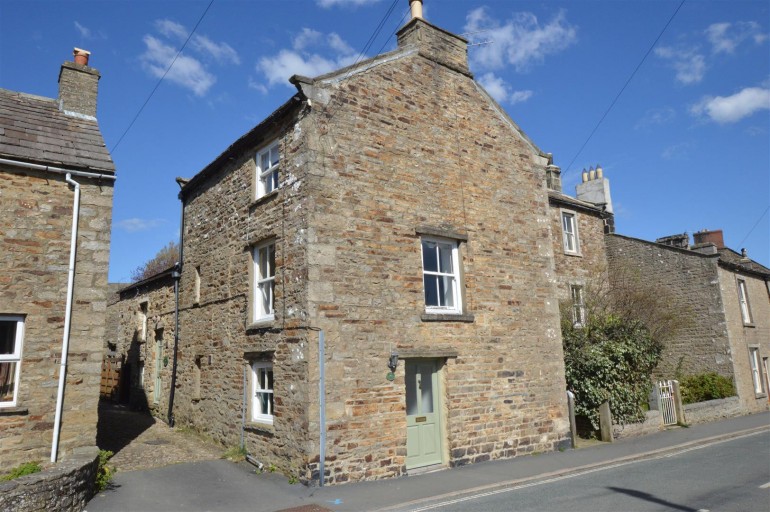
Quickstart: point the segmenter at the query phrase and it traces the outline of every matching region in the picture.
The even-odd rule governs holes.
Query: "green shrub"
[[[595,430],[599,428],[598,407],[609,400],[614,421],[625,423],[642,421],[645,417],[641,405],[646,402],[651,386],[651,374],[661,358],[662,344],[651,336],[649,331],[641,322],[622,318],[610,314],[592,315],[583,326],[574,326],[569,314],[562,314],[562,329],[567,387],[575,394],[575,414],[587,418]]]
[[[35,462],[29,462],[20,465],[12,469],[7,474],[0,476],[0,481],[8,481],[23,476],[36,473],[42,471],[42,467],[39,463]]]
[[[245,448],[239,447],[231,447],[223,454],[223,458],[224,458],[233,462],[240,462],[244,460],[248,452]]]
[[[99,458],[95,484],[96,490],[98,492],[106,489],[117,471],[115,467],[108,466],[107,463],[114,454],[112,451],[104,450],[99,450]]]
[[[731,379],[724,377],[714,372],[692,375],[681,378],[680,383],[680,387],[683,403],[688,404],[729,397],[736,395],[734,385]]]

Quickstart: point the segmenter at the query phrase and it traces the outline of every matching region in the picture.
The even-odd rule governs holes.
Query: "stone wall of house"
[[[580,285],[590,289],[602,286],[606,281],[607,261],[604,230],[604,221],[599,212],[576,207],[551,198],[549,212],[552,236],[556,275],[558,280],[557,290],[559,301],[567,301],[571,300],[569,285]],[[562,222],[561,217],[562,210],[566,210],[574,213],[577,220],[579,253],[569,253],[564,250]]]
[[[552,241],[542,158],[470,78],[416,55],[347,77],[343,82],[325,85],[331,98],[325,108],[311,112],[319,131],[308,135],[317,155],[307,187],[314,193],[308,232],[308,310],[311,324],[324,329],[326,339],[327,419],[327,483],[393,477],[405,473],[406,433],[404,358],[436,358],[439,362],[442,385],[444,463],[458,465],[555,449],[569,437],[562,350],[554,285]],[[465,316],[425,316],[420,234],[444,235],[461,241]],[[310,394],[310,454],[318,454],[318,398]],[[391,350],[401,357],[394,381],[386,380]],[[309,362],[310,382],[317,382],[319,363],[314,351]],[[318,459],[312,459],[311,478],[317,477]]]
[[[725,306],[725,311],[732,352],[732,361],[735,371],[735,383],[737,392],[745,409],[750,412],[768,410],[768,393],[767,370],[762,360],[770,356],[770,294],[765,281],[754,275],[726,269],[720,266],[719,271],[719,282]],[[738,297],[738,278],[746,283],[751,322],[744,322],[741,312]],[[759,352],[759,368],[758,377],[761,381],[762,392],[756,393],[749,349],[756,348]]]
[[[661,295],[671,302],[669,307],[683,315],[684,326],[673,339],[667,340],[662,359],[656,370],[656,378],[674,378],[678,367],[683,375],[715,372],[730,379],[734,376],[725,314],[717,273],[717,255],[706,255],[614,234],[606,237],[611,284],[616,279],[624,279],[622,286],[633,286],[633,282],[642,282],[646,285],[662,289]]]
[[[115,346],[115,352],[121,359],[121,378],[117,400],[139,410],[149,410],[156,416],[166,420],[172,368],[175,325],[175,302],[173,280],[170,275],[166,274],[131,287],[124,287],[119,294],[119,300],[107,308],[108,319],[113,319],[117,325],[109,325],[108,343]],[[156,395],[157,378],[160,378],[160,392]],[[146,315],[146,329],[144,324]]]
[[[15,408],[0,408],[0,470],[25,462],[47,460],[50,455],[61,354],[66,298],[73,202],[73,192],[62,176],[3,167],[0,171],[0,209],[4,218],[14,220],[0,225],[0,266],[5,270],[1,278],[0,314],[23,315],[25,319],[18,401]],[[95,445],[102,347],[105,331],[105,314],[113,186],[111,182],[96,183],[84,178],[75,178],[81,185],[81,203],[72,320],[65,399],[60,440],[60,455],[65,456],[75,448]]]
[[[265,464],[271,463],[284,473],[300,476],[307,461],[308,422],[307,417],[307,364],[308,342],[317,343],[317,335],[308,331],[305,297],[307,276],[306,258],[307,218],[310,203],[305,176],[309,164],[302,134],[314,130],[306,119],[292,116],[263,137],[255,140],[225,167],[204,181],[185,199],[184,230],[184,263],[180,287],[180,327],[179,376],[174,412],[177,424],[193,426],[227,446],[237,446],[244,427],[246,449]],[[274,320],[258,322],[253,319],[252,248],[271,239],[276,247],[275,311]],[[249,419],[250,362],[260,359],[272,360],[275,379],[275,416],[273,425],[243,421],[243,408]],[[281,188],[255,201],[255,154],[277,138],[281,141]],[[199,277],[199,296],[196,296],[196,272]]]
[[[40,472],[25,476],[6,482],[0,482],[0,510],[19,512],[47,512],[51,511],[76,512],[85,509],[87,502],[93,497],[95,480],[98,464],[98,449],[94,446],[79,448],[55,465]]]

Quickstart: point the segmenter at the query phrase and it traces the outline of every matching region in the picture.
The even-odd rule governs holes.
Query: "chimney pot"
[[[713,243],[717,248],[717,249],[721,249],[725,248],[723,234],[723,230],[714,230],[710,231],[705,229],[704,230],[694,233],[693,236],[695,244]]]
[[[597,179],[603,179],[603,171],[602,167],[598,164],[597,163],[596,170],[596,175]]]
[[[89,61],[90,53],[89,51],[81,49],[76,47],[73,51],[74,61],[75,63],[80,65],[87,66]]]
[[[411,19],[419,18],[422,19],[423,17],[423,5],[422,0],[409,0],[410,9],[411,15]]]
[[[585,168],[582,171],[582,182],[584,183],[588,181],[588,173]]]
[[[596,172],[592,166],[589,169],[588,176],[589,174],[589,181],[593,181],[596,177]]]
[[[744,248],[742,248],[741,251],[741,255],[742,257],[747,259],[748,258],[747,254],[747,250]]]

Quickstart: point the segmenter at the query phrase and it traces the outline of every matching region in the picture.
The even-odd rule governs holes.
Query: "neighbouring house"
[[[614,215],[610,193],[609,180],[605,178],[601,167],[582,172],[582,180],[576,187],[576,196],[572,197],[562,191],[561,170],[550,161],[546,168],[546,182],[548,190],[549,210],[557,286],[557,297],[560,302],[570,304],[572,320],[575,325],[583,325],[587,318],[586,301],[587,286],[595,288],[607,282],[607,271],[608,267],[605,243],[605,234],[614,232]]]
[[[692,245],[688,233],[664,237],[652,242],[615,234],[608,236],[606,241],[611,276],[614,269],[635,270],[649,283],[664,289],[672,307],[688,317],[687,325],[672,339],[667,340],[662,360],[657,370],[658,376],[667,378],[713,372],[733,380],[740,400],[740,409],[744,414],[768,409],[768,358],[770,354],[770,269],[724,246],[722,230],[694,233]]]
[[[167,348],[171,285],[163,275],[121,290],[122,346],[135,339],[145,365],[144,390],[148,398],[160,388],[159,406],[174,395],[170,421],[190,426],[229,446],[238,445],[243,434],[246,449],[255,458],[307,483],[338,483],[398,476],[425,467],[452,466],[558,449],[570,443],[554,261],[552,214],[545,182],[550,161],[475,80],[467,67],[467,40],[425,22],[413,0],[413,17],[398,33],[398,49],[323,76],[291,78],[297,93],[187,182],[181,182],[182,228],[177,374],[152,370],[174,350]],[[604,222],[604,211],[583,201],[563,199],[569,206]]]
[[[53,99],[0,89],[0,205],[4,220],[0,228],[0,264],[4,271],[0,283],[0,472],[20,463],[59,458],[79,448],[95,446],[101,358],[104,335],[111,217],[115,167],[103,140],[96,117],[98,70],[88,66],[89,51],[75,49],[75,61],[62,64],[59,76],[59,98]]]

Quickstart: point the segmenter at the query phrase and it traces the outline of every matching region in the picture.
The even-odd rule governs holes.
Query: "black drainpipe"
[[[179,236],[179,260],[176,264],[172,275],[174,282],[175,306],[175,327],[173,356],[172,373],[170,389],[168,412],[168,426],[173,427],[175,423],[173,412],[177,375],[178,361],[179,329],[180,331],[179,310],[179,282],[181,277],[183,257],[184,217],[184,199],[180,190],[179,197],[181,204],[180,235]],[[186,182],[177,177],[177,182],[181,188]]]

